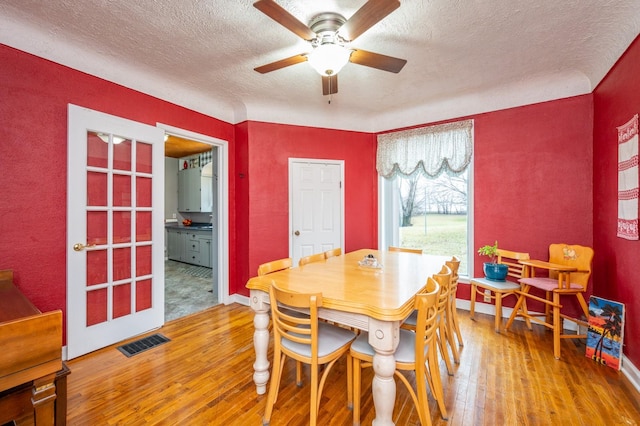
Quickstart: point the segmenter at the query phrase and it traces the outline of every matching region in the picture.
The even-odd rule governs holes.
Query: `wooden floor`
[[[112,347],[72,360],[68,364],[72,372],[68,379],[68,425],[260,425],[267,396],[257,396],[252,379],[254,354],[252,342],[253,316],[250,308],[236,304],[211,308],[206,311],[167,323],[159,332],[170,338],[170,342],[128,358]],[[640,409],[638,396],[621,373],[584,358],[584,346],[563,340],[562,361],[552,357],[552,334],[536,327],[532,333],[518,322],[509,333],[497,334],[493,331],[493,317],[479,314],[476,322],[469,320],[468,312],[460,311],[461,325],[465,342],[454,376],[447,376],[442,362],[446,406],[450,413],[448,422],[441,419],[435,401],[429,402],[434,425],[640,425]],[[308,425],[308,380],[302,388],[295,387],[293,362],[283,376],[283,383],[270,425]],[[352,416],[346,405],[345,359],[335,366],[323,395],[319,420],[319,425],[351,425]],[[398,426],[420,424],[413,404],[402,384],[398,383],[394,420]],[[371,369],[367,369],[363,379],[363,425],[370,425],[375,415],[371,394]]]

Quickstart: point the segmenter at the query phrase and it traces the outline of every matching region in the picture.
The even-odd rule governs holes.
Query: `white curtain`
[[[378,174],[386,178],[392,178],[398,175],[408,176],[417,172],[422,173],[430,177],[435,177],[444,172],[455,174],[462,173],[470,163],[473,149],[473,120],[462,121],[378,135],[377,160],[376,166]]]

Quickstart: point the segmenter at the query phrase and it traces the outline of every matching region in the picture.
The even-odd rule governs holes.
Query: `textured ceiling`
[[[322,96],[320,76],[305,62],[263,75],[252,68],[310,50],[307,43],[254,8],[251,0],[211,0],[189,1],[163,0],[0,0],[0,42],[232,123],[246,119],[353,130],[378,131],[559,98],[591,92],[640,31],[640,0],[464,0],[409,0],[354,41],[351,46],[409,60],[399,75],[349,63],[339,74],[339,92],[331,97]],[[276,2],[304,23],[320,12],[335,11],[349,18],[366,0],[280,0]]]

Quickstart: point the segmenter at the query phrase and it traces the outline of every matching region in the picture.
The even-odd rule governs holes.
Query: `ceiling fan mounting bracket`
[[[341,15],[331,12],[326,12],[317,15],[312,18],[309,23],[309,28],[316,33],[316,37],[311,41],[311,45],[315,48],[324,44],[336,44],[342,46],[347,42],[337,33],[339,29],[347,20]]]
[[[341,15],[337,13],[331,12],[326,12],[317,15],[312,18],[309,23],[309,28],[314,32],[319,35],[327,32],[336,33],[342,26],[347,20]]]

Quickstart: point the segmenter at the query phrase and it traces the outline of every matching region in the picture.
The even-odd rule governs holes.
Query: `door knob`
[[[294,235],[299,236],[300,234],[300,233],[297,229],[294,233]]]
[[[75,243],[73,247],[74,251],[82,251],[86,248],[95,247],[95,244],[89,244],[85,245],[81,243]]]

